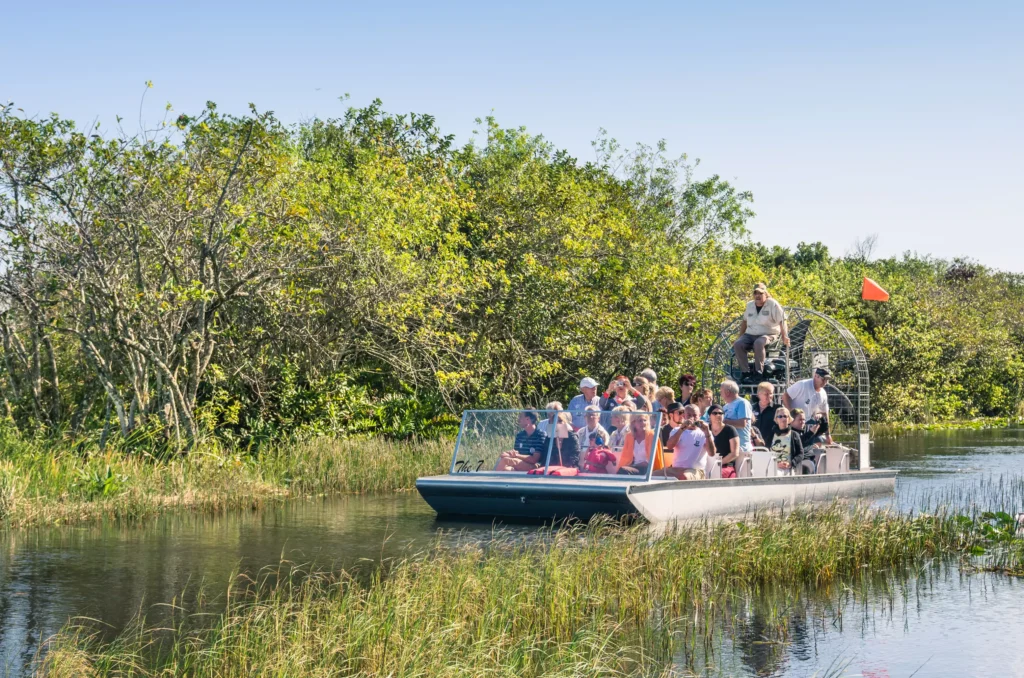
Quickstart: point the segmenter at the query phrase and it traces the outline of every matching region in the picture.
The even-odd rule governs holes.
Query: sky
[[[944,258],[964,257],[1001,270],[1024,272],[1024,212],[1018,204],[1024,179],[1024,2],[652,3],[557,2],[521,3],[374,2],[203,3],[54,2],[7,4],[0,19],[0,100],[12,101],[30,115],[60,114],[85,126],[97,121],[109,129],[120,114],[128,126],[159,121],[168,101],[176,112],[195,112],[211,99],[224,111],[243,113],[250,102],[288,122],[342,115],[346,107],[383,99],[386,111],[432,113],[444,132],[468,141],[478,117],[494,115],[503,126],[524,126],[584,161],[594,158],[590,143],[602,127],[624,144],[665,140],[671,153],[700,159],[700,175],[717,174],[754,195],[752,237],[771,246],[821,240],[840,256],[869,235],[877,235],[876,257],[912,252]]]

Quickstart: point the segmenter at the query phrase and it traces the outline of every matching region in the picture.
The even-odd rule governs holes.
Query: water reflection
[[[255,513],[237,513],[213,517],[184,514],[164,517],[134,528],[114,525],[7,532],[0,550],[0,673],[19,674],[26,670],[41,643],[74,616],[100,619],[113,634],[141,610],[160,615],[149,606],[178,599],[184,591],[223,590],[236,572],[253,573],[284,560],[333,567],[368,567],[383,558],[414,554],[435,540],[488,540],[494,528],[488,523],[439,522],[415,493],[383,497],[351,497],[293,503]],[[821,675],[832,665],[850,660],[850,675],[910,675],[932,653],[936,655],[917,676],[958,674],[949,667],[964,667],[963,673],[983,674],[974,667],[1003,665],[1002,674],[1024,675],[1012,638],[1024,638],[1024,624],[1018,621],[1024,595],[1020,583],[993,576],[948,577],[908,582],[902,607],[876,594],[815,599],[804,592],[781,600],[762,595],[734,604],[731,626],[720,631],[720,646],[707,661],[722,675]],[[988,472],[1024,474],[1024,428],[909,436],[876,444],[873,455],[876,466],[900,469],[896,502],[908,506],[926,492],[939,492]],[[679,665],[693,665],[697,657],[683,653]],[[521,526],[512,529],[524,534],[536,534],[537,527]],[[887,617],[877,616],[887,600],[891,609]],[[848,621],[859,617],[862,623],[853,628]]]
[[[913,576],[861,582],[853,588],[825,591],[798,588],[737,592],[729,601],[719,601],[722,612],[712,633],[694,643],[692,629],[673,658],[672,675],[788,677],[856,676],[891,678],[898,676],[1024,676],[1024,657],[1012,639],[1024,638],[1024,620],[1018,612],[1024,593],[1021,582],[991,575],[960,576],[955,567],[935,565]]]
[[[145,525],[125,528],[114,525],[7,532],[0,555],[0,665],[21,672],[29,663],[40,643],[59,630],[71,615],[101,620],[113,634],[141,610],[148,610],[151,618],[161,615],[161,609],[149,610],[150,605],[187,598],[205,587],[211,592],[222,591],[237,572],[258,573],[260,569],[285,561],[337,568],[361,568],[385,558],[414,555],[416,548],[425,547],[435,539],[480,539],[489,537],[493,528],[488,523],[438,524],[432,511],[413,492],[383,497],[347,497],[290,503],[263,511],[211,516],[187,514],[164,516]],[[525,526],[518,530],[536,530]]]

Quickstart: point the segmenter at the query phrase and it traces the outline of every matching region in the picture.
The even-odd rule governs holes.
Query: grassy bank
[[[143,518],[171,508],[210,511],[258,507],[264,503],[289,497],[339,493],[387,492],[412,488],[417,476],[444,471],[451,457],[451,442],[444,440],[397,444],[383,440],[319,440],[268,450],[257,457],[226,451],[215,446],[201,447],[187,455],[163,460],[144,454],[126,454],[115,451],[83,454],[32,443],[7,444],[0,456],[0,518],[13,527],[47,524],[67,524],[109,518],[129,520]]]
[[[1014,417],[984,417],[922,423],[871,423],[871,435],[876,438],[889,438],[917,432],[971,430],[993,429],[1024,425],[1024,416]]]
[[[79,523],[104,519],[137,520],[165,510],[184,509],[208,512],[256,507],[285,498],[338,493],[386,492],[412,489],[418,476],[444,472],[450,460],[453,441],[392,442],[381,439],[345,439],[319,438],[303,443],[272,448],[256,456],[227,450],[217,444],[202,445],[187,455],[160,459],[145,453],[127,454],[111,449],[104,453],[73,451],[56,443],[37,443],[9,437],[0,440],[0,520],[12,527]],[[1022,422],[1003,419],[980,419],[927,425],[873,425],[872,432],[879,439],[916,431],[994,428]]]
[[[143,619],[111,643],[95,642],[84,629],[68,629],[53,642],[43,670],[50,676],[101,676],[214,675],[223,677],[381,675],[424,676],[667,675],[668,664],[715,642],[716,632],[741,615],[752,590],[818,591],[832,596],[870,580],[924,567],[938,556],[955,556],[986,549],[986,538],[974,519],[929,515],[876,514],[837,506],[788,516],[764,515],[741,523],[700,524],[660,538],[643,526],[624,528],[604,523],[521,539],[436,549],[391,566],[366,585],[344,574],[311,576],[299,583],[253,591],[244,583],[232,589],[227,611],[212,622],[185,616],[171,629],[147,629]],[[767,637],[757,642],[778,642],[787,633],[782,620]]]

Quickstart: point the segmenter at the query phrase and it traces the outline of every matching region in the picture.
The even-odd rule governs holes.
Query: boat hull
[[[841,498],[875,497],[894,492],[897,470],[867,470],[844,473],[717,480],[632,484],[629,489],[630,501],[644,518],[653,523],[691,520],[709,517],[730,517],[766,509],[781,509],[787,511],[798,505],[832,501]]]
[[[638,512],[627,496],[630,483],[536,476],[523,477],[454,475],[422,477],[417,480],[417,489],[426,502],[442,517],[464,517],[530,520],[550,520],[572,518],[586,520],[598,514],[617,516]]]
[[[801,504],[830,501],[838,498],[877,496],[894,491],[897,470],[870,470],[849,473],[701,481],[652,480],[638,483],[578,478],[465,475],[458,474],[420,478],[416,486],[423,498],[440,516],[509,519],[553,520],[569,518],[588,519],[598,514],[617,516],[638,513],[651,522],[657,523],[739,515],[762,509],[789,509]]]

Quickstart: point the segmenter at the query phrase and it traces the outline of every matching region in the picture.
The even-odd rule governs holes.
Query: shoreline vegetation
[[[46,525],[65,525],[105,520],[135,521],[173,510],[213,512],[253,509],[288,498],[354,493],[380,493],[413,489],[417,476],[436,474],[447,468],[452,454],[451,442],[445,439],[410,442],[326,438],[265,449],[257,456],[225,450],[221,446],[197,447],[187,455],[158,459],[144,454],[127,454],[114,450],[86,455],[67,450],[56,452],[43,445],[22,444],[8,449],[0,458],[0,519],[12,528]]]
[[[664,144],[626,146],[600,131],[590,160],[575,158],[537,134],[484,118],[471,142],[459,145],[426,114],[391,114],[377,101],[334,118],[288,125],[253,106],[241,116],[222,113],[211,101],[203,110],[172,113],[153,130],[83,128],[57,114],[31,117],[11,102],[0,106],[0,415],[22,439],[62,442],[93,454],[112,446],[130,454],[164,456],[215,443],[252,452],[311,437],[435,438],[453,434],[459,411],[546,402],[575,393],[582,376],[603,380],[653,367],[667,386],[686,373],[699,373],[711,341],[742,311],[755,283],[763,282],[782,305],[815,308],[844,324],[864,348],[871,372],[871,420],[891,424],[1024,415],[1024,275],[915,254],[878,258],[869,233],[839,257],[818,241],[791,248],[756,243],[749,234],[755,197],[684,155],[671,156]],[[864,275],[873,278],[892,295],[886,304],[861,300]],[[834,381],[851,376],[850,365],[834,364]]]
[[[962,569],[1024,574],[1024,541],[1013,535],[1005,514],[895,513],[837,504],[783,515],[767,512],[739,521],[692,524],[667,534],[654,534],[645,526],[623,527],[608,521],[542,532],[528,539],[500,534],[486,544],[466,542],[453,547],[440,544],[402,560],[385,563],[370,577],[321,572],[294,576],[287,565],[260,584],[241,576],[229,586],[227,609],[200,614],[182,612],[156,629],[141,618],[110,642],[101,641],[88,624],[69,626],[49,644],[39,672],[49,677],[194,675],[243,676],[397,675],[496,676],[582,675],[670,675],[703,674],[708,661],[714,664],[727,634],[758,616],[755,643],[772,645],[783,659],[790,617],[808,598],[822,599],[821,615],[835,616],[842,605],[828,604],[848,595],[867,601],[880,594],[886,605],[900,587],[896,582],[909,575],[921,581],[958,561]],[[978,487],[1016,503],[1024,493],[1024,480],[1018,477],[976,487],[953,501],[976,496]]]
[[[214,513],[230,510],[254,510],[271,503],[289,499],[338,494],[381,493],[414,490],[416,477],[446,472],[455,440],[447,438],[411,441],[319,438],[286,446],[277,444],[255,455],[232,451],[219,445],[198,446],[188,454],[160,459],[147,454],[126,454],[113,448],[103,453],[81,454],[72,450],[54,451],[52,444],[5,441],[0,459],[0,520],[9,528],[69,525],[108,520],[133,522],[174,510]],[[879,439],[926,431],[950,431],[1019,425],[1020,421],[992,418],[921,426],[873,426]]]
[[[1024,425],[1024,416],[1017,415],[1009,417],[981,417],[969,419],[956,419],[948,421],[939,421],[924,423],[882,423],[872,422],[871,427],[871,438],[885,439],[913,433],[930,432],[995,429],[1004,428],[1010,428]]]

